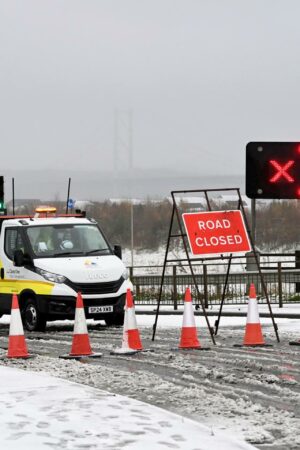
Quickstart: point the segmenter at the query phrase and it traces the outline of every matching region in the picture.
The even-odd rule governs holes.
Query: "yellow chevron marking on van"
[[[24,290],[27,289],[33,290],[36,294],[41,295],[51,295],[53,287],[54,287],[54,283],[49,282],[45,281],[33,280],[28,280],[12,279],[6,278],[4,279],[0,279],[0,293],[6,294],[10,294],[14,293],[18,294]],[[3,262],[0,258],[0,270],[3,266]]]
[[[7,279],[0,280],[0,293],[6,294],[10,294],[14,293],[18,294],[24,290],[28,289],[33,290],[36,294],[41,295],[50,295],[54,286],[53,283],[34,280],[29,280]]]

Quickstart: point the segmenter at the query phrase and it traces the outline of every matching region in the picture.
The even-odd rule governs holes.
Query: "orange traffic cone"
[[[122,346],[120,349],[116,349],[111,352],[114,354],[124,353],[127,354],[132,354],[137,352],[143,350],[143,347],[140,338],[139,329],[138,331],[133,300],[132,294],[130,290],[131,289],[127,289],[125,309],[124,324],[123,331]]]
[[[80,292],[78,292],[76,303],[75,318],[73,337],[71,350],[69,355],[63,355],[59,357],[63,358],[74,359],[78,358],[87,357],[99,357],[103,355],[100,353],[94,353],[91,348],[87,327],[84,309],[83,300]]]
[[[181,337],[179,345],[179,349],[197,349],[201,348],[201,346],[197,336],[197,332],[194,315],[193,307],[192,302],[191,293],[188,287],[185,292],[184,307],[183,320],[181,333]]]
[[[21,316],[19,308],[18,298],[16,294],[13,294],[12,299],[12,304],[10,324],[9,333],[9,342],[8,347],[7,358],[28,358],[32,355],[29,355],[26,344]]]
[[[249,298],[247,318],[247,321],[244,338],[243,345],[247,346],[248,345],[265,345],[264,337],[263,336],[259,316],[255,287],[253,283],[250,286]]]
[[[124,335],[125,335],[125,344],[127,344],[130,349],[137,350],[143,350],[142,344],[140,338],[139,329],[138,331],[133,300],[132,294],[130,290],[131,289],[127,289],[126,302],[126,319],[127,319],[125,323],[126,327]],[[123,340],[124,342],[124,337]]]

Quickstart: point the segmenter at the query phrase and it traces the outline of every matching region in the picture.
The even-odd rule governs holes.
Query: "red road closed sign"
[[[250,244],[243,217],[239,209],[234,211],[219,211],[209,212],[185,213],[182,215],[192,254],[197,255],[235,253],[244,253],[250,251]]]

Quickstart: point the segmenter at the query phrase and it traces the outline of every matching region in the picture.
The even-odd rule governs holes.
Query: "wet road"
[[[0,363],[37,371],[42,371],[74,381],[101,388],[116,393],[139,399],[205,423],[209,426],[241,436],[259,448],[268,450],[295,449],[300,447],[300,347],[289,346],[288,341],[296,337],[287,333],[281,333],[281,343],[277,343],[270,328],[266,333],[266,339],[273,347],[253,348],[237,348],[233,346],[242,342],[243,330],[239,327],[221,330],[215,347],[206,333],[200,340],[203,347],[211,347],[206,351],[191,350],[185,351],[177,351],[179,335],[178,329],[170,328],[158,331],[154,342],[151,341],[152,330],[149,326],[140,329],[144,348],[148,350],[131,356],[109,354],[113,348],[120,347],[122,338],[122,328],[110,328],[98,323],[89,326],[90,341],[94,351],[104,353],[102,358],[77,361],[58,359],[59,355],[68,354],[71,346],[73,325],[49,324],[45,333],[26,333],[29,351],[37,356],[33,359],[25,361],[17,360],[4,360]],[[8,325],[0,325],[0,347],[6,350],[8,339]]]

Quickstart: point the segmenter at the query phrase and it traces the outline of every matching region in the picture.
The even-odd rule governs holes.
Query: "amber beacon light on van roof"
[[[56,215],[56,211],[57,211],[56,207],[50,206],[46,206],[42,205],[44,206],[40,206],[35,209],[35,217],[46,217]]]
[[[300,142],[249,142],[246,147],[246,194],[249,198],[256,199],[300,199]]]

